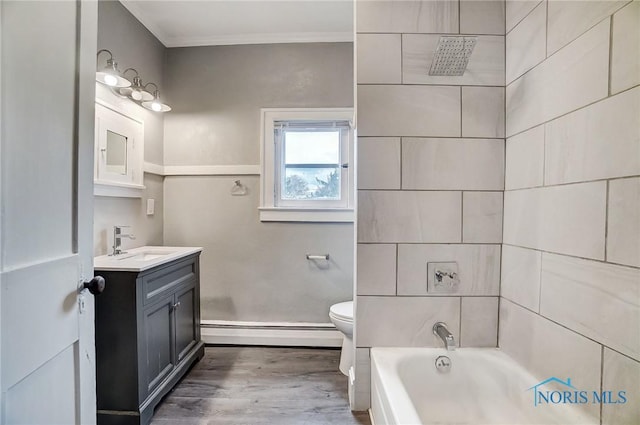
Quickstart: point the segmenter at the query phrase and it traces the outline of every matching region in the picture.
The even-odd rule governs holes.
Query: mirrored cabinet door
[[[96,103],[96,119],[95,128],[96,134],[95,147],[95,184],[101,186],[116,186],[143,189],[142,182],[143,173],[142,168],[144,131],[142,122],[123,114],[118,111],[100,103]]]

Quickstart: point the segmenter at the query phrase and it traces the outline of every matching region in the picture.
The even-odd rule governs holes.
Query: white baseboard
[[[343,336],[332,324],[275,322],[245,322],[223,321],[201,320],[201,339],[207,344],[224,344],[247,345],[328,347],[341,347]]]

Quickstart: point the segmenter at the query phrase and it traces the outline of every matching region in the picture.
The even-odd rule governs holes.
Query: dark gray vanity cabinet
[[[200,339],[199,252],[140,272],[133,271],[95,270],[106,279],[106,287],[103,293],[96,298],[96,322],[97,404],[99,425],[145,425],[149,423],[155,407],[189,369],[191,365],[204,356],[204,345]]]

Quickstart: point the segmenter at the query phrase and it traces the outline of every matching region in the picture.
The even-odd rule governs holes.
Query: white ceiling
[[[353,40],[353,0],[202,0],[198,1],[162,0],[119,0],[127,9],[167,47],[244,44],[307,42],[336,42]]]

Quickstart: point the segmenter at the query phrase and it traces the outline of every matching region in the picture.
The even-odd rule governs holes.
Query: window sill
[[[354,210],[342,208],[331,209],[325,208],[320,209],[308,208],[285,208],[264,207],[259,208],[260,214],[260,221],[265,222],[331,222],[352,223],[354,220]]]

